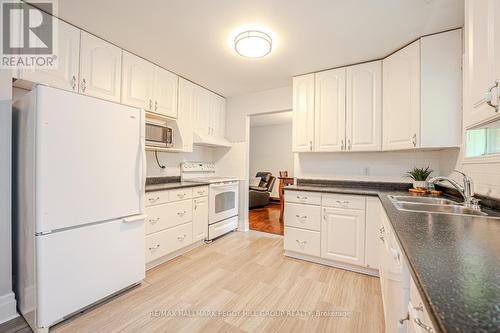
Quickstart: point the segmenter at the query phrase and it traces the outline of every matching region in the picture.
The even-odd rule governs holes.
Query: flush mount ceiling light
[[[272,41],[271,37],[267,34],[263,32],[255,30],[249,30],[241,33],[236,36],[234,40],[234,46],[235,50],[239,55],[250,58],[258,58],[263,57],[270,53],[272,48]]]

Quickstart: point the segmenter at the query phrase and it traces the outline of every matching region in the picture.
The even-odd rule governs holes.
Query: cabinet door
[[[219,111],[218,118],[217,131],[217,136],[224,138],[225,136],[225,127],[226,107],[226,99],[222,97],[219,96]]]
[[[58,25],[57,43],[58,45],[56,50],[57,60],[57,68],[53,69],[38,68],[30,69],[23,68],[20,72],[21,79],[54,87],[67,90],[74,91],[78,91],[78,69],[80,46],[80,29],[54,18],[54,23]],[[44,13],[41,15],[48,15]]]
[[[366,227],[365,254],[365,261],[366,267],[375,269],[379,269],[379,259],[378,252],[380,231],[379,229],[382,222],[380,221],[383,208],[380,201],[377,197],[366,197]]]
[[[209,117],[210,109],[210,93],[205,89],[199,86],[195,86],[195,96],[194,121],[194,128],[195,132],[201,135],[210,135],[210,126],[209,122],[210,116]]]
[[[208,92],[209,94],[209,113],[208,117],[209,133],[210,136],[217,136],[217,128],[219,124],[219,116],[220,112],[218,96],[212,93],[213,92]]]
[[[122,50],[119,48],[101,39],[82,31],[81,33],[80,74],[79,92],[84,94],[116,102],[120,102],[121,81],[121,68]]]
[[[293,78],[293,151],[298,152],[313,151],[314,131],[314,83],[315,85],[314,73]]]
[[[161,114],[168,117],[177,118],[178,113],[177,106],[178,80],[178,76],[155,65],[155,78],[153,86],[153,112]]]
[[[364,266],[365,262],[364,254],[365,248],[365,212],[361,210],[340,209],[328,208],[323,208],[322,212],[321,249],[321,257],[328,259],[355,265]]]
[[[500,80],[500,5],[497,0],[466,0],[466,16],[465,65],[466,67],[464,72],[465,80],[464,126],[469,127],[496,116],[495,110],[486,103],[485,95],[487,91],[493,84],[496,79]]]
[[[147,61],[123,50],[122,82],[121,103],[145,109],[145,110],[152,111],[153,104],[152,97],[152,87],[154,78],[153,65]]]
[[[182,141],[182,151],[187,152],[193,152],[193,115],[195,104],[195,85],[187,80],[180,78],[179,81],[179,89],[178,112],[178,117],[177,122],[179,129]]]
[[[418,40],[383,60],[383,149],[388,150],[409,149],[419,147],[420,111],[420,41]]]
[[[340,151],[345,149],[345,129],[346,121],[345,116],[346,107],[345,102],[346,68],[341,68],[318,73],[316,74],[315,97],[315,151]]]
[[[207,238],[208,234],[208,197],[202,197],[193,200],[193,242],[199,241]]]
[[[346,142],[347,150],[356,151],[378,151],[382,149],[382,87],[382,65],[381,61],[374,62],[353,66],[347,68],[346,117]]]

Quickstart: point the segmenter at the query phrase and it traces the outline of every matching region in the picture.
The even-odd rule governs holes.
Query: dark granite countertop
[[[203,186],[209,185],[209,183],[187,182],[183,182],[180,177],[176,176],[171,177],[155,177],[147,178],[146,182],[145,191],[146,192],[169,190],[175,189],[192,187]]]
[[[385,210],[408,262],[411,274],[437,329],[446,332],[500,332],[500,219],[471,216],[464,216],[402,211],[396,209],[387,195],[412,195],[406,190],[397,189],[393,186],[376,186],[372,188],[365,185],[331,183],[326,186],[317,183],[313,184],[300,184],[288,187],[285,190],[310,191],[378,196]]]

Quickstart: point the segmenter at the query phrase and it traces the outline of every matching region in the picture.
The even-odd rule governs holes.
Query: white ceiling
[[[463,26],[463,0],[176,0],[151,0],[147,1],[129,0],[59,0],[59,16],[68,21],[90,32],[100,36],[118,45],[225,96],[231,96],[291,85],[291,76],[328,68],[379,58],[422,35]],[[255,60],[239,57],[230,46],[230,40],[237,28],[245,25],[256,25],[275,36],[276,43],[273,52],[267,57]]]
[[[287,112],[269,113],[271,114],[254,115],[250,117],[250,127],[276,126],[277,125],[291,124],[293,115],[291,111],[285,111]]]

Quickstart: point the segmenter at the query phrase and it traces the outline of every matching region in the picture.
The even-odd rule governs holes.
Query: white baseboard
[[[376,269],[364,267],[343,263],[338,262],[317,257],[303,254],[285,250],[283,255],[290,257],[320,264],[338,268],[355,272],[373,276],[378,277],[380,272]]]
[[[18,315],[17,311],[16,310],[16,304],[15,295],[12,291],[10,293],[0,296],[0,324],[1,324],[17,317]]]

